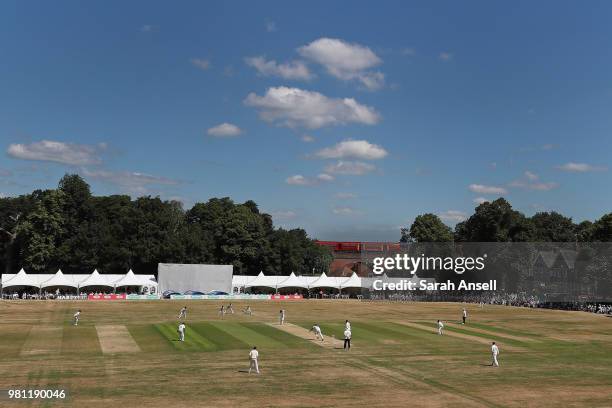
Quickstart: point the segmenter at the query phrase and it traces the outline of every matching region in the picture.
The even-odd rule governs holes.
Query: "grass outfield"
[[[71,394],[68,401],[43,404],[35,401],[0,402],[0,406],[121,406],[171,407],[356,406],[368,404],[372,406],[596,407],[612,406],[612,318],[584,313],[489,306],[468,305],[468,326],[458,325],[463,305],[448,303],[365,303],[354,301],[329,301],[251,302],[255,315],[247,317],[240,312],[246,303],[234,302],[236,314],[218,318],[218,301],[101,302],[1,301],[0,306],[0,388],[64,388]],[[178,311],[185,303],[188,307],[186,342],[179,342],[176,330]],[[248,351],[255,344],[260,351],[261,375],[248,375]],[[353,348],[349,353],[340,349],[344,319],[352,320]],[[316,321],[326,337],[325,347],[304,335]],[[500,346],[500,368],[490,368],[489,341],[495,340]],[[280,307],[286,309],[289,326],[280,329],[276,324]],[[71,316],[77,308],[83,309],[79,327],[71,326]],[[436,335],[436,319],[447,322],[444,336]]]

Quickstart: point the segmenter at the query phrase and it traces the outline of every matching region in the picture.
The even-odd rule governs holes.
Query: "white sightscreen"
[[[233,265],[182,264],[172,264],[160,263],[158,266],[158,283],[159,293],[163,293],[164,291],[171,290],[181,293],[190,290],[200,291],[205,293],[215,290],[231,293],[232,287]]]

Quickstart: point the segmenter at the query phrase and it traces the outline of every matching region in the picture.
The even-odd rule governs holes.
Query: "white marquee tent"
[[[233,276],[232,285],[235,288],[239,288],[243,289],[255,287],[264,287],[273,289],[294,288],[312,289],[317,288],[329,288],[338,289],[361,288],[363,281],[355,272],[349,277],[330,277],[323,273],[318,276],[299,276],[292,272],[289,276],[285,276],[271,275],[267,276],[262,272],[256,276],[237,275]]]
[[[340,289],[357,288],[361,288],[362,286],[362,281],[354,271],[353,273],[349,278],[345,280],[340,283]]]
[[[112,283],[108,282],[104,276],[100,275],[96,268],[92,274],[88,276],[85,280],[79,282],[79,288],[92,287],[96,286],[97,287],[107,287],[111,288],[113,287]]]
[[[334,288],[339,289],[339,283],[336,279],[328,277],[325,273],[322,273],[320,277],[316,280],[312,282],[309,283],[309,288]]]
[[[17,274],[7,276],[7,275],[2,274],[2,288],[15,287],[23,287],[27,286],[34,287],[38,287],[41,285],[23,270],[25,269],[21,269]],[[5,281],[5,276],[8,278]]]
[[[287,276],[282,276],[276,275],[266,276],[261,272],[255,279],[249,282],[244,285],[245,288],[256,287],[266,287],[274,289],[278,289],[278,284],[288,278]]]
[[[40,288],[42,289],[50,287],[67,287],[78,288],[78,284],[73,280],[66,277],[60,269],[49,279],[41,283]]]
[[[307,288],[308,284],[305,280],[300,277],[298,277],[292,272],[287,279],[284,280],[280,282],[277,286],[277,288],[286,288],[290,287],[299,288]]]
[[[76,289],[97,286],[104,286],[109,288],[113,288],[127,286],[135,286],[153,288],[157,288],[157,283],[154,275],[137,275],[131,270],[126,274],[101,274],[96,270],[90,274],[64,274],[60,269],[54,274],[28,274],[22,269],[16,274],[2,274],[1,283],[3,290],[18,287],[33,287],[41,289],[52,287],[66,287]]]

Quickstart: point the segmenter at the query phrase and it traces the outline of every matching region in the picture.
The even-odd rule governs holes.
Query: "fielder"
[[[285,320],[285,310],[283,309],[281,309],[279,313],[279,324],[282,325],[284,324]]]
[[[350,328],[346,328],[344,332],[344,350],[345,350],[349,351],[351,347],[351,340],[352,334]]]
[[[437,321],[438,329],[438,333],[439,335],[443,335],[443,331],[444,325],[440,320]]]
[[[81,312],[80,308],[73,316],[73,325],[76,326],[78,325],[79,319]]]
[[[462,322],[463,320],[462,324],[466,325],[466,321],[468,314],[467,316],[467,312],[465,308],[463,308],[462,317]]]
[[[345,324],[345,330],[349,330],[350,332],[351,328],[351,325],[348,319],[347,321],[346,319]]]
[[[321,329],[319,325],[315,323],[311,329],[310,331],[314,332],[315,336],[315,338],[319,339],[319,337],[321,341],[324,341],[324,338],[322,334]]]
[[[178,319],[186,319],[187,307],[185,306],[182,307],[179,313]]]
[[[251,351],[250,350],[249,356],[250,360],[249,373],[250,374],[252,369],[254,369],[257,374],[261,373],[259,372],[258,363],[258,352],[256,347],[255,345]]]
[[[185,329],[186,327],[184,323],[182,322],[178,325],[178,329],[177,330],[179,334],[179,341],[184,342],[185,336]]]
[[[492,342],[491,350],[492,356],[492,362],[491,366],[499,367],[497,366],[499,366],[497,358],[499,354],[499,349],[495,342]]]
[[[243,313],[249,315],[249,316],[252,315],[252,310],[250,306],[247,306],[244,310],[243,308]]]
[[[222,320],[225,313],[225,309],[224,305],[221,305],[221,306],[218,313],[221,318]]]
[[[234,312],[233,307],[231,302],[227,307],[226,309],[226,313],[233,314],[234,314]]]

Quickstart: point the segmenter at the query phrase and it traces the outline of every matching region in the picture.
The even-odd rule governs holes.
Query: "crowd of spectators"
[[[107,291],[85,292],[76,293],[57,290],[53,292],[44,291],[40,292],[17,292],[15,291],[3,292],[1,298],[7,300],[87,300],[89,295],[108,295],[113,294],[112,290]],[[134,290],[132,291],[118,291],[115,293],[128,295],[135,294],[142,294],[138,291]]]
[[[361,297],[360,300],[367,301],[413,302],[414,301],[449,301],[471,303],[482,305],[499,305],[532,308],[543,308],[565,310],[581,311],[600,314],[612,315],[612,303],[588,302],[553,302],[535,295],[531,295],[523,293],[481,293],[449,292],[444,295],[437,293],[413,292],[404,292],[384,293],[371,291],[368,295]]]

